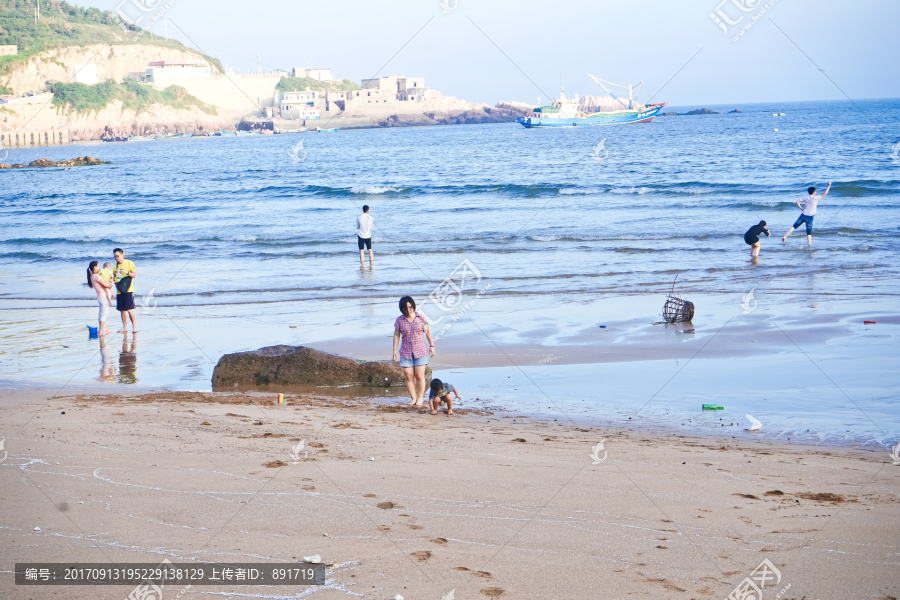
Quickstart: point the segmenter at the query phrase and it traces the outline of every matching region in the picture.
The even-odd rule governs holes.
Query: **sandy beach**
[[[767,558],[781,577],[767,581],[766,598],[849,598],[889,599],[900,595],[897,576],[900,472],[888,452],[773,443],[750,434],[711,436],[649,434],[624,427],[586,428],[566,422],[531,419],[467,397],[452,418],[402,406],[397,398],[338,397],[321,394],[289,395],[280,407],[272,394],[160,392],[145,394],[80,393],[54,396],[55,389],[3,394],[6,460],[0,466],[2,547],[9,560],[102,562],[295,561],[317,553],[328,566],[327,584],[320,587],[192,587],[179,597],[274,598],[445,598],[453,590],[456,598],[724,598]],[[122,598],[130,587],[15,587],[8,571],[0,580],[3,598]],[[289,454],[302,439],[304,446],[296,462]]]

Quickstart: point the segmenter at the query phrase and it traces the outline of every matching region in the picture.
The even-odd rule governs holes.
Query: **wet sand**
[[[393,598],[477,598],[724,598],[766,558],[781,572],[779,583],[767,582],[765,599],[790,586],[780,598],[888,598],[900,596],[897,574],[900,552],[900,471],[887,452],[777,444],[750,437],[646,434],[621,427],[587,428],[560,421],[529,419],[467,398],[452,417],[402,407],[397,400],[340,398],[319,394],[287,397],[287,405],[277,406],[272,395],[171,392],[53,396],[53,391],[33,390],[2,395],[3,431],[8,458],[0,465],[0,523],[5,562],[0,595],[11,598],[122,599],[132,588],[65,587],[15,588],[10,571],[15,561],[293,561],[317,553],[330,565],[326,587],[193,587],[180,597],[251,598]],[[304,459],[295,464],[288,454],[303,439]]]

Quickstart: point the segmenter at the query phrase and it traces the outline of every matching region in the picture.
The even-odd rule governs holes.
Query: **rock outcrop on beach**
[[[405,378],[402,370],[397,363],[385,361],[362,362],[300,346],[279,345],[259,349],[255,351],[227,354],[220,358],[213,372],[212,383],[213,388],[221,388],[238,386],[293,385],[385,387],[405,387]],[[426,382],[431,383],[431,368],[426,366]]]
[[[33,161],[27,165],[19,164],[7,165],[9,164],[0,164],[0,169],[34,167],[71,167],[88,166],[108,164],[112,164],[111,162],[103,161],[90,156],[82,156],[67,160],[59,161],[54,161],[44,158]]]

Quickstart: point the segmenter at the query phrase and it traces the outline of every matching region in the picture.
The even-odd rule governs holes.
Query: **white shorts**
[[[98,322],[106,322],[109,309],[109,303],[107,298],[98,298],[99,312]]]

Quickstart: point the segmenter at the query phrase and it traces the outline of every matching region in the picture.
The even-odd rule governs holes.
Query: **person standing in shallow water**
[[[423,316],[416,313],[416,305],[412,297],[405,296],[400,299],[399,305],[402,315],[396,319],[393,341],[393,360],[398,361],[403,369],[407,386],[411,399],[410,405],[422,405],[425,392],[425,371],[429,356],[434,356],[435,348],[430,329],[428,323]]]
[[[110,307],[113,305],[109,294],[112,286],[100,273],[98,261],[91,261],[87,270],[87,284],[95,291],[97,298],[99,307],[98,320],[98,334],[101,338],[110,332],[106,330],[105,325]]]
[[[369,213],[369,205],[362,206],[363,213],[359,215],[356,222],[358,239],[358,246],[360,257],[361,268],[364,267],[364,249],[368,249],[369,261],[370,268],[372,268],[373,257],[371,232],[374,222],[373,218]]]
[[[751,227],[744,235],[744,239],[747,244],[751,246],[751,257],[756,257],[759,255],[760,247],[760,240],[759,235],[764,232],[767,237],[771,236],[770,233],[766,228],[767,223],[763,219],[758,224]]]
[[[119,292],[117,287],[116,308],[120,313],[123,325],[123,329],[117,333],[127,334],[127,324],[126,315],[130,318],[133,333],[137,333],[134,311],[135,307],[134,300],[134,286],[133,279],[136,278],[136,268],[132,261],[124,259],[124,251],[117,247],[114,251],[114,257],[117,263],[114,270],[115,282],[120,282],[123,278],[128,277],[132,279],[126,292]]]
[[[809,187],[807,196],[796,201],[797,205],[802,211],[796,222],[789,229],[781,241],[786,243],[786,238],[796,229],[805,223],[807,236],[808,246],[811,246],[811,234],[813,226],[813,219],[817,212],[817,205],[820,200],[824,199],[831,187],[831,182],[829,181],[826,191],[820,196],[815,195],[816,187]]]

